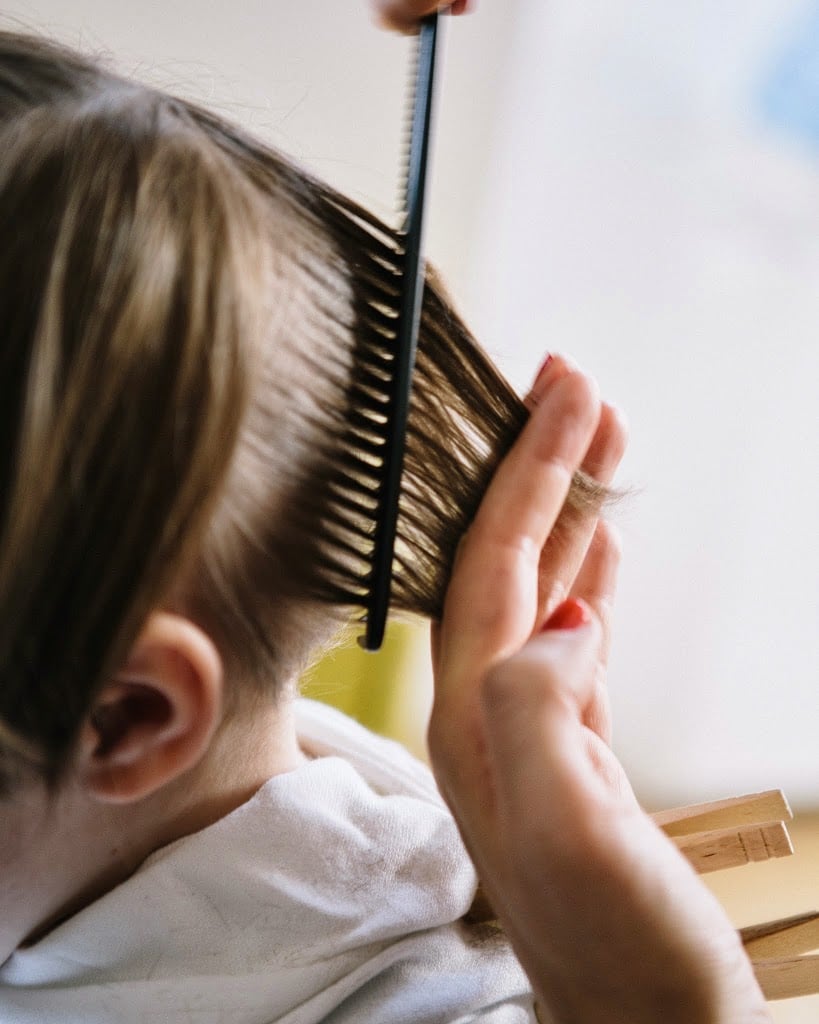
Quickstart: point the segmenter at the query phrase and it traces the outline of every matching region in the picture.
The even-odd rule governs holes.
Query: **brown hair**
[[[0,420],[3,442],[0,458],[0,779],[27,762],[52,782],[58,779],[98,687],[120,663],[150,609],[161,604],[182,608],[212,634],[230,674],[276,690],[302,667],[316,643],[363,597],[371,532],[374,426],[360,415],[360,398],[378,385],[377,343],[394,289],[399,241],[394,230],[206,110],[128,81],[65,49],[35,38],[0,33],[0,326]],[[395,564],[394,609],[438,616],[454,551],[493,470],[526,420],[524,407],[468,333],[430,276],[424,298]],[[592,481],[577,477],[568,502],[578,512],[597,506],[602,494]]]

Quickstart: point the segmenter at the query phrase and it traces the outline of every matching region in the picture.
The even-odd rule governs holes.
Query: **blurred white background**
[[[524,389],[547,349],[569,352],[597,375],[605,394],[625,409],[633,437],[621,480],[639,490],[620,514],[626,549],[611,675],[617,747],[645,801],[665,805],[777,785],[802,806],[819,806],[819,545],[816,541],[819,351],[819,5],[815,0],[738,0],[637,3],[618,0],[484,0],[478,13],[447,26],[446,60],[435,155],[429,245],[470,322],[514,383]],[[221,108],[384,216],[392,214],[405,101],[409,43],[376,30],[363,0],[235,1],[4,0],[2,26],[44,30],[86,50],[108,52],[121,68]]]

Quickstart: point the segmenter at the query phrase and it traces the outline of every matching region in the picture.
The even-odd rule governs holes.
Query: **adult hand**
[[[438,0],[372,0],[376,15],[381,24],[388,28],[408,33],[417,31],[418,23],[426,16],[434,11],[448,7],[450,14],[457,15],[465,13],[472,8],[475,0],[455,0],[449,5]]]
[[[731,922],[677,849],[639,808],[622,769],[607,745],[609,724],[604,678],[618,551],[610,527],[592,522],[579,525],[559,545],[550,540],[574,470],[580,465],[605,482],[620,459],[625,438],[616,416],[600,401],[592,381],[557,358],[542,373],[530,421],[495,476],[459,552],[433,649],[437,687],[429,736],[433,767],[490,899],[535,990],[545,1020],[618,1024],[771,1021],[764,1000]]]

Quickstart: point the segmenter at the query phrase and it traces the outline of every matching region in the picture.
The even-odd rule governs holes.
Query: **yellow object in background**
[[[393,621],[388,624],[382,649],[374,653],[363,650],[356,641],[363,627],[348,627],[340,643],[306,673],[301,688],[304,695],[336,707],[375,732],[399,741],[417,756],[426,759],[425,735],[432,690],[427,623]]]

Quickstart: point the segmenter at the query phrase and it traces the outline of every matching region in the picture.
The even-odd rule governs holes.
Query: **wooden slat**
[[[717,829],[739,828],[775,821],[782,821],[792,819],[792,813],[782,790],[776,789],[758,793],[745,795],[704,803],[685,806],[657,812],[651,815],[656,824],[672,837],[709,831]]]
[[[700,874],[792,854],[793,850],[785,823],[776,821],[739,829],[728,828],[674,837],[674,842]]]
[[[819,912],[808,913],[744,928],[739,933],[748,954],[753,960],[780,957],[794,956],[819,949]]]
[[[809,995],[819,992],[819,954],[804,956],[759,959],[753,963],[753,969],[765,997],[769,1000],[775,1000]]]

